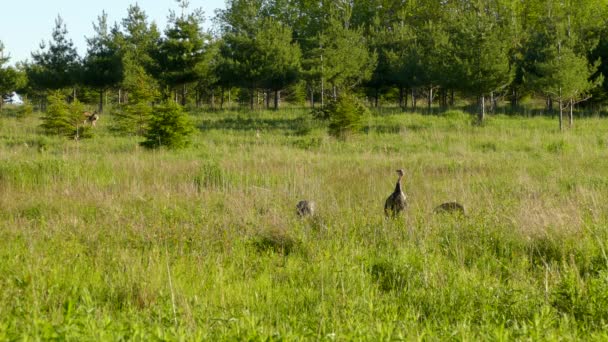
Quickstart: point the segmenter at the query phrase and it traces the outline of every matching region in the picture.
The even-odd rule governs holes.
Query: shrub
[[[332,101],[325,109],[330,121],[329,128],[329,132],[333,137],[344,138],[350,134],[356,133],[362,130],[364,118],[370,114],[369,110],[367,108],[359,99],[352,95],[348,94],[341,94],[336,101]]]
[[[162,146],[174,149],[178,148],[182,148],[186,146],[190,143],[189,137],[193,132],[193,125],[180,106],[172,103],[167,103],[158,107],[151,117],[148,127],[144,135],[146,139],[141,145],[148,148],[158,148]]]
[[[23,119],[29,117],[33,114],[33,106],[29,103],[24,103],[24,104],[18,107],[16,111],[16,117],[20,119]]]
[[[111,130],[121,134],[143,136],[148,129],[148,125],[152,116],[152,107],[149,103],[141,102],[136,102],[124,106],[113,113],[115,120]]]
[[[81,103],[76,100],[70,104],[66,102],[63,95],[59,92],[53,92],[47,99],[49,104],[46,113],[42,118],[43,122],[41,126],[47,134],[65,136],[77,140],[82,138],[86,138],[91,136],[89,128],[84,126],[84,121],[83,117],[84,107]]]

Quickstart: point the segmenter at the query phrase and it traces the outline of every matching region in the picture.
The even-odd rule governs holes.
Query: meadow
[[[386,110],[367,119],[365,133],[342,140],[329,137],[323,124],[307,118],[307,109],[290,109],[281,111],[246,111],[194,112],[190,115],[198,128],[189,147],[180,151],[142,149],[138,137],[116,137],[109,129],[113,117],[102,116],[92,138],[75,141],[41,134],[37,114],[23,119],[0,113],[0,340],[61,340],[84,341],[115,340],[374,340],[608,340],[608,120],[599,118],[577,119],[573,128],[560,133],[556,118],[491,115],[483,127],[472,125],[472,117],[459,111],[432,116]],[[410,205],[401,219],[385,220],[383,213],[384,200],[393,191],[398,167],[405,169],[404,188]],[[445,201],[458,201],[467,207],[467,216],[433,214],[433,207]],[[317,216],[307,219],[297,218],[294,205],[302,198],[316,201]]]

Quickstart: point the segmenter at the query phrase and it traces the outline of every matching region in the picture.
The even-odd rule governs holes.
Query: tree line
[[[604,104],[608,97],[608,83],[604,77],[608,70],[608,3],[604,0],[409,0],[226,0],[226,9],[216,11],[211,31],[203,31],[204,15],[199,9],[190,10],[187,0],[177,0],[179,11],[170,11],[167,26],[162,32],[138,5],[131,5],[124,19],[110,26],[104,12],[94,24],[94,35],[87,38],[87,55],[78,57],[63,20],[58,16],[50,39],[31,55],[31,60],[21,62],[14,68],[6,66],[7,59],[0,51],[0,93],[17,90],[31,99],[44,99],[49,91],[70,89],[72,99],[79,97],[90,102],[96,97],[100,112],[107,100],[107,92],[112,91],[111,102],[129,106],[131,118],[150,113],[149,105],[164,100],[186,105],[218,107],[235,99],[253,108],[259,104],[278,109],[282,100],[321,107],[346,92],[365,96],[377,107],[381,98],[393,98],[400,107],[417,109],[422,99],[428,109],[453,107],[458,99],[469,99],[478,104],[478,118],[482,122],[487,112],[503,100],[515,108],[524,97],[544,98],[547,109],[558,112],[561,128],[567,114],[571,124],[573,108],[580,102]]]

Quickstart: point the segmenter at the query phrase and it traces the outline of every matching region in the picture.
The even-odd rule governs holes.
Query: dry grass
[[[493,117],[485,127],[472,127],[464,114],[442,117],[399,114],[371,118],[369,133],[342,141],[329,138],[319,122],[306,136],[296,134],[301,110],[276,113],[250,113],[252,121],[244,121],[231,112],[194,115],[201,128],[190,148],[180,151],[145,151],[138,147],[136,139],[111,136],[107,130],[111,117],[99,122],[94,139],[76,142],[38,135],[37,119],[0,119],[0,270],[6,276],[0,282],[0,339],[254,339],[466,339],[533,338],[541,333],[568,338],[604,338],[608,259],[604,255],[608,211],[608,151],[602,133],[608,124],[598,119],[578,120],[574,130],[561,134],[550,119]],[[410,206],[401,220],[384,220],[383,201],[393,191],[397,167],[405,169],[404,187]],[[467,218],[432,214],[436,205],[455,200],[467,206]],[[316,201],[318,216],[313,220],[301,220],[295,215],[294,205],[302,198]]]

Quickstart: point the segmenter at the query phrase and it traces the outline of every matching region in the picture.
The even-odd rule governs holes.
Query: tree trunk
[[[186,106],[187,101],[186,100],[186,84],[184,84],[182,85],[181,94],[181,102],[182,106]]]
[[[558,105],[559,107],[559,125],[560,131],[563,131],[563,114],[562,95],[562,89],[560,86],[559,91]],[[551,105],[552,107],[552,102]]]
[[[402,111],[404,108],[404,88],[400,86],[399,89],[399,107]]]
[[[314,89],[311,85],[310,90],[310,96],[311,108],[314,109],[315,107]]]
[[[478,123],[481,124],[482,124],[485,118],[485,95],[481,95],[481,106],[478,118]]]
[[[99,113],[103,113],[103,108],[104,94],[104,90],[102,89],[100,89],[99,94]]]
[[[455,96],[454,91],[452,88],[450,91],[450,106],[454,106],[455,104]]]
[[[428,113],[431,114],[432,112],[433,93],[433,92],[433,85],[429,86],[428,107]]]
[[[412,102],[412,110],[416,112],[417,106],[416,91],[413,87],[411,90]]]
[[[573,99],[570,99],[570,103],[569,122],[569,128],[572,128],[573,126],[573,108],[574,102],[573,104]]]
[[[254,110],[255,97],[256,93],[255,91],[255,87],[253,87],[251,88],[250,105],[250,109],[253,110]]]
[[[265,95],[264,98],[266,109],[270,109],[270,107],[271,95],[270,90],[266,90],[264,94]]]
[[[337,99],[337,88],[334,84],[332,88],[333,94],[333,100],[336,101]]]
[[[512,111],[515,111],[517,107],[518,103],[518,96],[516,88],[515,90],[514,88],[512,94],[511,103]]]
[[[321,100],[321,108],[324,108],[324,81],[322,77],[321,79],[321,90],[320,94]]]
[[[224,103],[224,87],[221,87],[221,94],[220,105],[220,109],[222,109],[223,111]]]
[[[215,109],[215,89],[213,88],[212,87],[211,91],[210,106],[212,110]]]
[[[562,101],[560,98],[558,102],[559,108],[559,127],[560,131],[563,131],[563,114]]]
[[[377,108],[378,108],[379,104],[379,92],[378,88],[375,89],[374,100],[374,107]]]
[[[280,99],[280,94],[281,94],[280,90],[275,90],[274,99],[274,109],[275,111],[279,109]]]
[[[492,113],[493,114],[495,110],[495,98],[493,92],[490,92],[490,98],[491,96],[490,101],[491,101],[490,106],[490,113]]]

